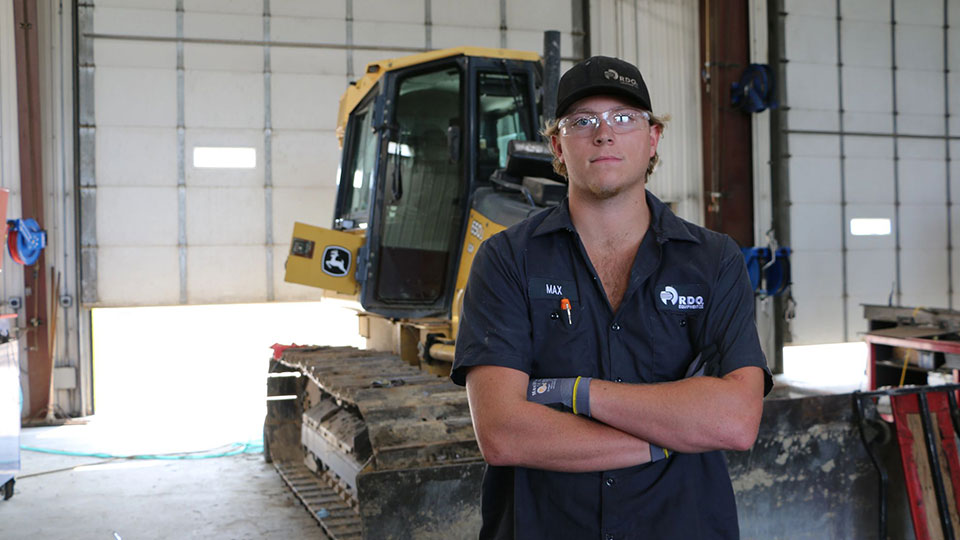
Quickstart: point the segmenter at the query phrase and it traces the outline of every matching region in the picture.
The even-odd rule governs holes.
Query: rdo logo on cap
[[[638,84],[635,79],[619,75],[619,73],[613,69],[608,69],[604,71],[604,77],[610,80],[612,80],[638,88]]]

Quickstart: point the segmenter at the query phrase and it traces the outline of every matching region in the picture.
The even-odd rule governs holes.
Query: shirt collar
[[[647,190],[646,195],[647,204],[651,214],[651,226],[655,233],[658,243],[663,243],[669,240],[689,241],[700,244],[700,240],[691,233],[686,223],[672,212],[668,206]],[[575,230],[570,217],[568,199],[564,198],[560,205],[551,210],[541,223],[536,227],[533,236],[538,236],[561,230]]]

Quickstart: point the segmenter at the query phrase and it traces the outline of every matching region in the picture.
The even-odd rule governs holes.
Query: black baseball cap
[[[652,106],[647,88],[637,67],[625,61],[615,58],[603,56],[594,56],[575,65],[563,75],[559,81],[557,103],[555,118],[560,118],[573,103],[587,96],[606,94],[619,96],[634,102],[642,109],[652,112]]]

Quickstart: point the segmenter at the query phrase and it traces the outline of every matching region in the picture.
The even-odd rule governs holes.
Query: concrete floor
[[[315,521],[288,490],[275,470],[263,460],[262,454],[243,454],[227,457],[197,460],[106,460],[99,458],[63,456],[23,451],[21,455],[21,472],[17,475],[14,496],[6,501],[0,500],[0,538],[97,540],[194,538],[244,539],[327,538]],[[24,429],[21,434],[21,445],[86,452],[99,451],[114,452],[102,426],[94,424]]]

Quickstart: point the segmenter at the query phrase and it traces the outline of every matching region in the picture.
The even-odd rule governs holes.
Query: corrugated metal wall
[[[672,115],[660,147],[661,165],[649,184],[649,189],[662,199],[674,203],[678,215],[697,223],[703,223],[701,135],[699,82],[700,74],[699,55],[698,2],[694,0],[657,1],[653,0],[596,0],[591,3],[591,21],[592,53],[618,57],[635,63],[639,68],[648,87],[655,113]]]
[[[98,0],[80,5],[81,123],[81,222],[85,305],[116,305],[241,302],[316,298],[319,292],[283,283],[281,278],[293,221],[330,224],[339,154],[334,133],[339,95],[370,61],[428,49],[465,45],[541,50],[544,29],[560,29],[565,66],[583,49],[575,50],[583,9],[583,1],[454,3],[425,0],[317,2],[302,0],[193,1],[187,0]],[[696,45],[696,2],[685,0],[675,2],[602,0],[590,4],[594,54],[616,55],[640,63],[658,110],[674,114],[662,151],[664,164],[651,186],[660,196],[675,203],[681,215],[700,222],[700,177]],[[254,148],[258,159],[253,169],[195,169],[191,154],[197,146],[238,146]]]
[[[794,295],[800,304],[791,330],[794,344],[858,340],[858,333],[866,328],[860,304],[871,303],[953,308],[957,303],[957,255],[954,248],[960,222],[954,202],[958,194],[956,167],[950,157],[960,155],[960,29],[960,2],[953,0],[783,0],[779,5],[785,79],[785,168],[788,172],[790,243],[794,249]],[[851,235],[851,218],[889,218],[892,228],[889,235],[867,236]]]

